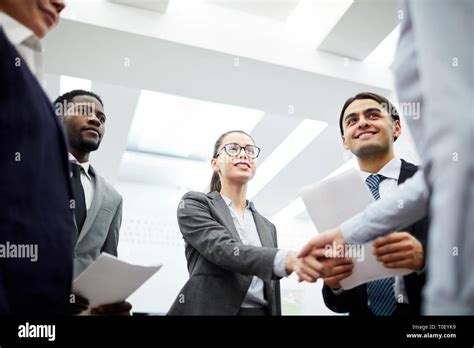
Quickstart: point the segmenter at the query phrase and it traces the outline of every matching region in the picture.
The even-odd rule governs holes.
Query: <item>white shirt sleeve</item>
[[[273,273],[277,276],[281,278],[286,277],[289,275],[286,271],[285,266],[285,261],[289,251],[280,249],[277,253],[275,257],[274,262]]]
[[[420,169],[413,177],[407,180],[395,190],[369,205],[365,210],[341,224],[341,230],[343,238],[349,243],[354,244],[363,244],[380,236],[385,235],[403,228],[410,225],[425,216],[428,210],[428,201],[429,193],[423,172]]]

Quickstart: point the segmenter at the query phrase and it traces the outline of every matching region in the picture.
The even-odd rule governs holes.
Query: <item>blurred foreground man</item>
[[[65,5],[63,0],[0,0],[0,198],[0,315],[13,314],[56,315],[69,313],[69,296],[72,277],[72,256],[74,232],[74,223],[71,207],[72,192],[69,176],[68,150],[64,132],[51,103],[34,74],[41,76],[41,48],[38,38],[43,38],[51,28],[55,26]]]

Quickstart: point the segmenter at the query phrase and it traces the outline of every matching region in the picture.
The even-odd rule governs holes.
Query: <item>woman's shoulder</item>
[[[207,196],[208,195],[203,192],[199,191],[189,191],[184,194],[183,199],[190,198],[206,198]]]
[[[192,199],[201,201],[206,200],[206,201],[209,199],[206,193],[198,191],[189,191],[183,195],[182,200],[188,199]]]
[[[183,195],[180,202],[178,206],[178,210],[183,214],[188,213],[192,213],[192,214],[196,213],[196,210],[203,210],[201,209],[209,210],[211,197],[207,194],[203,192],[195,191],[189,191]]]

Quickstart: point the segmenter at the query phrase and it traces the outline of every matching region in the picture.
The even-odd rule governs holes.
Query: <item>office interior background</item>
[[[119,258],[138,264],[163,263],[164,267],[129,299],[135,312],[162,314],[166,312],[188,278],[183,241],[176,221],[176,212],[181,196],[189,190],[206,191],[212,174],[210,163],[214,142],[225,131],[239,129],[249,132],[262,149],[255,178],[250,182],[248,195],[260,213],[276,224],[280,248],[296,250],[317,232],[299,197],[299,189],[358,165],[353,156],[343,148],[338,123],[341,108],[346,99],[362,91],[370,91],[381,94],[396,102],[391,65],[399,33],[400,14],[396,0],[86,0],[68,0],[59,25],[44,41],[47,92],[53,100],[60,94],[76,88],[90,90],[102,96],[107,117],[106,133],[100,149],[91,155],[91,163],[122,195],[124,200],[123,221],[120,233]],[[321,293],[322,281],[315,284],[299,283],[295,275],[281,281],[283,315],[335,314],[325,307]],[[396,155],[414,163],[420,162],[408,130],[402,117],[402,135],[395,143]]]

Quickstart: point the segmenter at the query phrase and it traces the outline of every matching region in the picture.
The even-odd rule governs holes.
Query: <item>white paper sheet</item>
[[[360,212],[368,205],[374,201],[373,197],[360,175],[354,168],[338,175],[323,181],[301,189],[301,196],[308,212],[315,226],[321,232],[339,225],[346,220]],[[362,247],[358,246],[352,246],[352,255],[354,266],[352,274],[348,277],[341,281],[341,287],[346,290],[353,288],[369,281],[389,277],[406,275],[414,271],[407,269],[391,269],[385,268],[381,262],[378,262],[373,254],[372,241]]]
[[[146,266],[133,265],[121,260],[114,256],[103,252],[91,265],[74,280],[73,285],[73,292],[85,297],[89,300],[89,309],[94,308],[100,305],[120,302],[124,301],[141,286],[162,267],[162,265]]]

